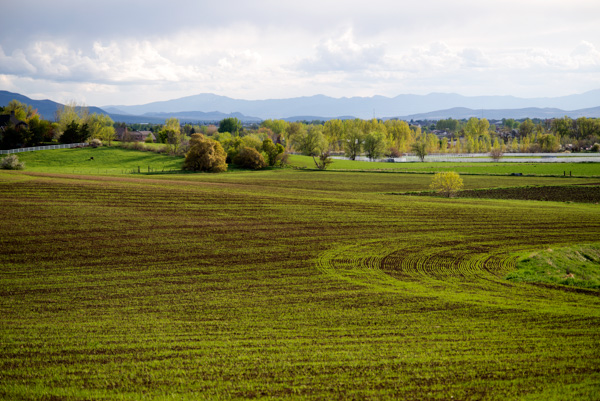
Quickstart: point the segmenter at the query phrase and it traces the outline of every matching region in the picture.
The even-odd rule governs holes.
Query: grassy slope
[[[600,289],[600,245],[581,245],[570,247],[554,249],[549,249],[528,254],[518,261],[516,270],[506,275],[509,280],[521,282],[539,282],[553,284],[569,285],[578,287]]]
[[[142,152],[115,147],[99,147],[101,148],[63,149],[18,153],[19,160],[25,162],[26,171],[92,174],[117,174],[137,172],[139,166],[141,172],[147,172],[149,167],[155,171],[170,170],[180,170],[183,162],[183,158],[148,152]]]
[[[290,170],[218,174],[100,177],[27,172],[0,172],[0,249],[0,399],[212,399],[255,397],[299,398],[510,399],[595,399],[600,389],[600,299],[597,291],[576,291],[508,282],[503,277],[516,267],[513,254],[594,241],[600,234],[599,206],[515,201],[394,197],[381,192],[426,189],[431,177],[418,175],[294,171]],[[465,176],[466,185],[473,188],[529,181],[558,182],[558,178]]]

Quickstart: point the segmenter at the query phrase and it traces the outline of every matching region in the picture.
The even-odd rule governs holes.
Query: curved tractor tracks
[[[422,243],[403,243],[401,237],[393,239],[373,240],[351,245],[339,246],[321,254],[317,262],[317,268],[327,275],[355,285],[365,286],[371,290],[390,292],[411,296],[433,297],[446,300],[501,307],[522,308],[551,309],[551,298],[547,291],[560,291],[563,298],[572,296],[559,289],[550,289],[528,284],[513,283],[502,278],[510,271],[514,269],[519,256],[514,253],[525,249],[499,247],[498,242],[463,240],[436,242],[426,238]]]

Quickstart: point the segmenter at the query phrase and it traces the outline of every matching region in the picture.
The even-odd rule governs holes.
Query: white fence
[[[69,148],[84,147],[89,145],[86,143],[74,143],[72,144],[66,144],[56,145],[42,146],[34,147],[22,148],[7,150],[0,150],[0,154],[8,154],[24,152],[43,150],[58,149]]]

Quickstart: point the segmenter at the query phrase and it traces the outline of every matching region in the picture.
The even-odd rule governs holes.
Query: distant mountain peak
[[[467,96],[454,93],[444,93],[434,92],[426,95],[402,94],[391,98],[379,95],[368,97],[349,97],[335,98],[321,94],[316,95],[283,99],[248,100],[236,99],[211,93],[202,93],[175,99],[130,106],[106,106],[107,111],[116,121],[140,121],[148,113],[156,113],[173,116],[177,115],[201,117],[210,115],[211,120],[221,116],[239,116],[247,121],[258,121],[262,119],[285,119],[291,116],[304,116],[324,120],[329,118],[317,116],[353,116],[364,119],[409,116],[413,118],[418,115],[442,115],[449,112],[448,117],[460,118],[459,108],[469,109],[463,113],[473,114],[478,117],[485,116],[487,112],[495,116],[501,113],[506,113],[502,117],[508,118],[525,113],[536,113],[526,117],[549,116],[559,112],[563,115],[585,115],[593,118],[600,103],[600,89],[594,89],[584,93],[550,98],[521,98],[507,95]],[[38,109],[44,118],[52,119],[59,104],[48,100],[35,101],[22,95],[0,90],[0,104],[6,104],[14,98]],[[104,110],[90,108],[91,112]],[[515,110],[529,109],[521,112]]]

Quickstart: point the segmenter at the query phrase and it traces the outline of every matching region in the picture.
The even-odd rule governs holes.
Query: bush
[[[123,143],[122,147],[126,149],[142,151],[147,151],[148,149],[144,144],[144,143],[139,142],[135,141],[137,142],[127,142]]]
[[[277,155],[276,165],[282,167],[283,167],[289,164],[289,154],[285,152]]]
[[[398,149],[397,147],[390,147],[385,154],[385,156],[392,158],[398,158],[402,156],[402,154]]]
[[[490,157],[495,161],[499,161],[503,156],[503,152],[501,148],[499,147],[494,147],[490,152]]]
[[[463,182],[461,177],[455,172],[451,171],[449,172],[444,172],[436,173],[429,188],[437,190],[439,194],[440,193],[448,197],[452,197],[456,191],[460,190],[463,186]]]
[[[189,142],[190,148],[185,157],[183,168],[184,170],[201,171],[220,172],[228,170],[227,169],[226,159],[227,155],[220,143],[209,138],[204,137],[202,134],[193,134]]]
[[[1,160],[0,164],[0,168],[10,170],[23,170],[25,166],[25,162],[19,162],[17,155],[13,154],[11,154]]]
[[[248,147],[243,147],[234,158],[233,162],[237,165],[241,167],[252,169],[259,169],[263,168],[267,165],[263,157],[256,149]]]
[[[595,144],[591,147],[591,151],[594,152],[600,152],[600,144],[598,143],[593,143]]]
[[[95,138],[89,141],[89,146],[93,148],[101,147],[102,145],[102,141],[99,139]]]
[[[263,141],[262,146],[263,151],[266,155],[265,160],[269,166],[283,165],[287,162],[287,158],[284,157],[285,152],[285,148],[280,144],[275,144],[269,137]]]

